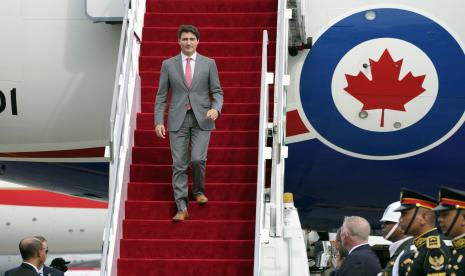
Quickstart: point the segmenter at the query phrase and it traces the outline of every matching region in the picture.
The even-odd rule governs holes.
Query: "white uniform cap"
[[[399,201],[391,203],[386,209],[381,219],[380,218],[380,222],[389,222],[398,223],[400,218],[401,214],[400,212],[395,212],[396,209],[401,206],[400,202]]]

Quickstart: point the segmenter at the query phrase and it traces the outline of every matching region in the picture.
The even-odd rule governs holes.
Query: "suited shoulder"
[[[216,61],[212,58],[210,58],[208,57],[197,53],[197,58],[207,62],[209,63],[213,63]]]
[[[175,62],[179,59],[180,55],[176,55],[176,56],[171,57],[164,60],[163,59],[163,63],[168,64],[174,63]]]

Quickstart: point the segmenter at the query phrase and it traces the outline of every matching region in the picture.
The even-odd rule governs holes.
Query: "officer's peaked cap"
[[[431,210],[436,207],[438,203],[436,199],[432,197],[406,188],[402,188],[400,196],[400,200],[401,206],[395,210],[395,211],[399,212],[405,210],[407,210],[413,208],[425,208]]]
[[[465,191],[455,189],[444,186],[440,186],[439,197],[439,205],[435,208],[432,210],[437,211],[443,211],[455,209],[465,209]]]

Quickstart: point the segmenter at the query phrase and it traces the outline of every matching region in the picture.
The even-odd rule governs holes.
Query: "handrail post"
[[[271,149],[266,144],[268,129],[268,114],[269,104],[268,95],[269,91],[268,86],[270,83],[267,70],[267,59],[268,33],[265,29],[263,32],[262,47],[262,58],[261,73],[260,106],[259,129],[258,161],[257,174],[256,212],[255,237],[254,260],[254,275],[256,276],[260,275],[261,261],[261,243],[269,237],[268,230],[264,228],[264,215],[265,197],[264,192],[265,186],[266,164],[266,159],[271,159]]]

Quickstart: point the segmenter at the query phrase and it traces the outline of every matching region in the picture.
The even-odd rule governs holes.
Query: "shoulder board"
[[[420,238],[416,238],[414,242],[414,245],[418,248],[423,247],[421,246],[425,245],[426,241],[426,238],[422,237],[418,237]]]
[[[426,238],[426,247],[430,249],[433,248],[440,248],[441,246],[441,241],[439,236],[430,236]]]
[[[460,249],[465,248],[465,238],[459,238],[461,239],[454,240],[452,241],[454,249]]]

